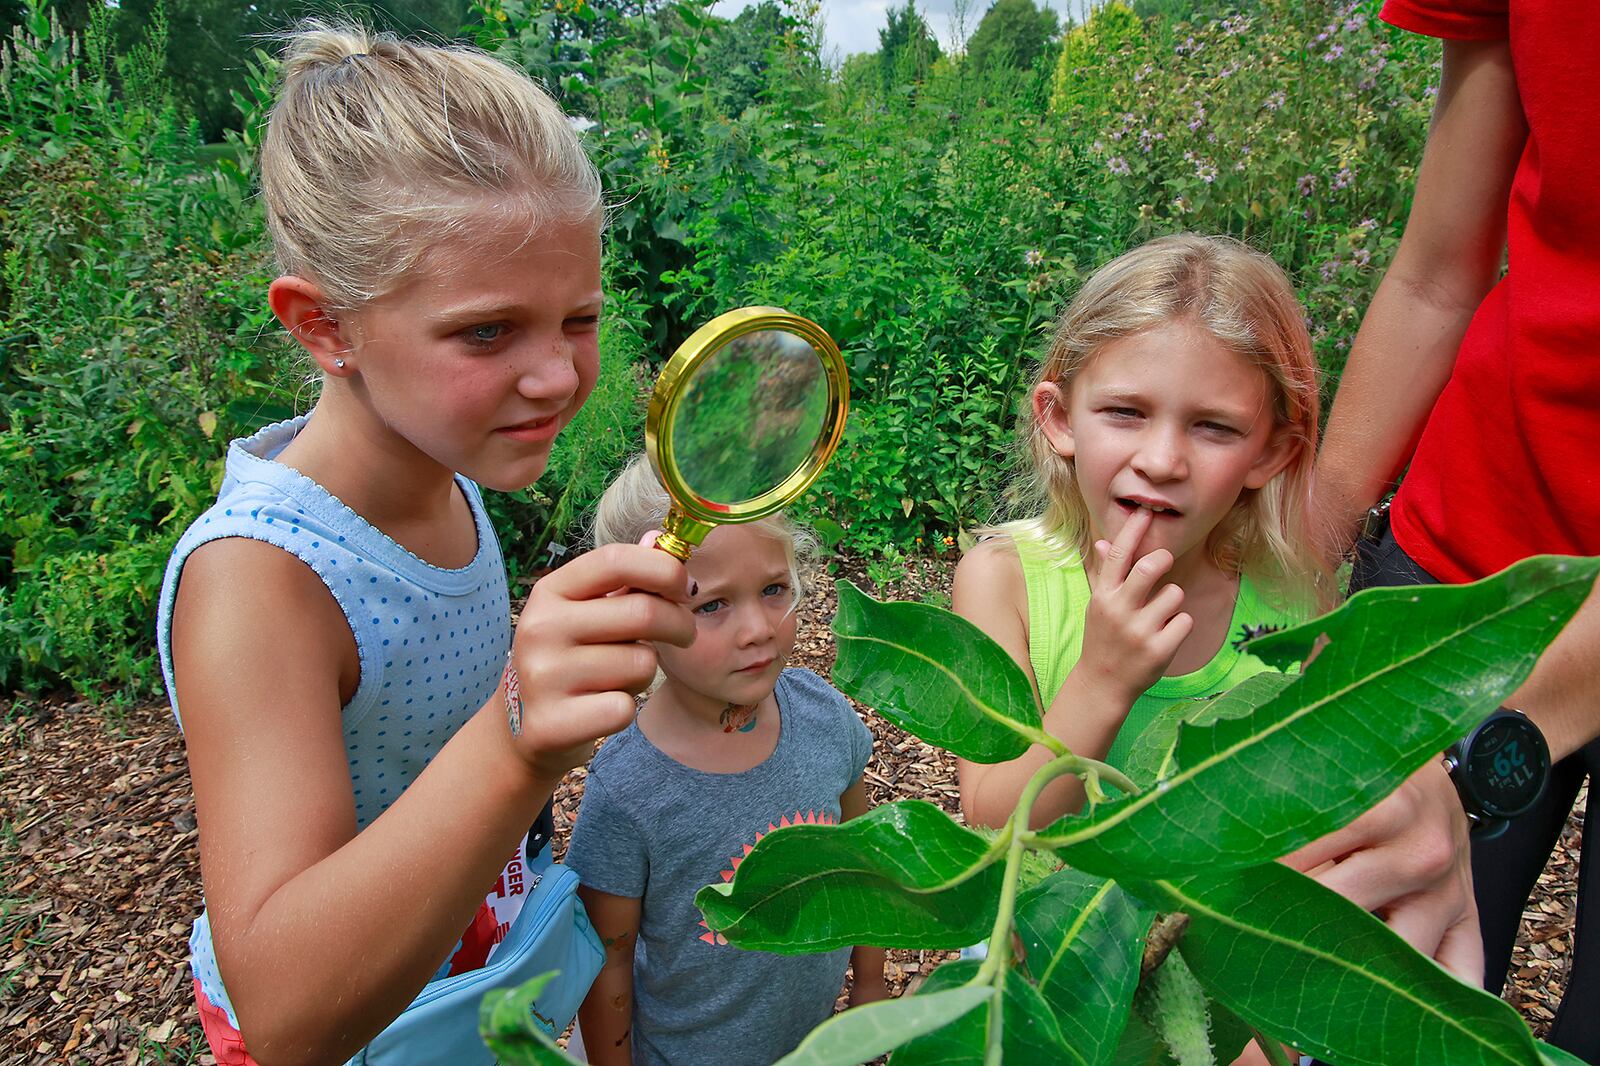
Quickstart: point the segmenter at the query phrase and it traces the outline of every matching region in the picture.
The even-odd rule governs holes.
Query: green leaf
[[[1177,741],[1181,724],[1204,726],[1220,720],[1244,717],[1274,697],[1297,679],[1297,675],[1266,671],[1247,678],[1231,689],[1204,700],[1183,700],[1163,709],[1138,736],[1130,747],[1122,768],[1142,789],[1150,787],[1158,779],[1171,773],[1175,763]]]
[[[1164,910],[1182,910],[1191,920],[1179,950],[1210,995],[1264,1033],[1339,1066],[1393,1066],[1397,1063],[1446,1063],[1457,1066],[1539,1066],[1538,1054],[1526,1027],[1510,1004],[1461,982],[1410,947],[1378,919],[1309,878],[1281,864],[1268,863],[1242,870],[1125,887]]]
[[[1156,1031],[1135,1011],[1130,1015],[1121,1040],[1112,1058],[1107,1060],[1108,1066],[1178,1066],[1172,1054]],[[1212,1043],[1218,1063],[1232,1063],[1242,1052],[1253,1036],[1252,1030],[1231,1011],[1214,999],[1208,998],[1207,1008],[1211,1019]]]
[[[1544,556],[1524,561],[1498,575],[1470,585],[1368,590],[1319,620],[1253,642],[1250,649],[1283,666],[1326,635],[1328,642],[1300,677],[1246,716],[1179,728],[1174,769],[1148,790],[1057,821],[1037,842],[1055,848],[1076,867],[1110,876],[1159,878],[1248,865],[1280,856],[1349,822],[1399,785],[1409,774],[1486,716],[1528,675],[1539,655],[1589,594],[1600,560]]]
[[[1212,1044],[1219,1063],[1228,1064],[1233,1062],[1244,1050],[1254,1037],[1253,1029],[1232,1011],[1212,997],[1208,997],[1208,1008],[1210,1015]]]
[[[837,522],[825,517],[816,517],[809,522],[813,530],[826,547],[831,549],[843,541],[846,535],[846,530]]]
[[[1164,1043],[1154,1030],[1136,1012],[1129,1017],[1121,1039],[1112,1058],[1108,1060],[1109,1066],[1176,1066],[1175,1061]]]
[[[832,675],[835,685],[911,733],[973,762],[994,763],[1014,759],[1027,751],[1042,721],[1030,680],[1002,648],[969,621],[940,608],[912,602],[881,602],[870,598],[848,581],[838,581],[839,608],[833,625],[839,651]]]
[[[1023,948],[1024,967],[1051,1008],[1066,1040],[1093,1063],[1110,1061],[1120,1041],[1139,976],[1144,939],[1154,912],[1138,903],[1114,882],[1065,868],[1018,898],[1015,926]]]
[[[1048,1004],[1036,988],[1015,970],[1007,970],[1004,989],[1001,1043],[1003,1060],[1008,1063],[1044,1063],[1090,1066],[1090,1060],[1065,1041]],[[951,1024],[906,1043],[891,1057],[891,1066],[957,1066],[970,1063],[979,1066],[984,1062],[990,1023],[990,1009],[968,1013]],[[942,964],[928,978],[913,1000],[970,981],[983,964],[975,960],[966,960]]]
[[[1536,1041],[1536,1046],[1544,1066],[1590,1066],[1586,1062],[1570,1052],[1541,1041]]]
[[[853,1008],[835,1016],[812,1031],[796,1049],[778,1062],[775,1066],[857,1066],[896,1048],[907,1041],[954,1022],[988,1000],[992,989],[985,987],[962,986],[933,994],[904,997]]]
[[[536,997],[559,972],[554,971],[536,977],[513,989],[494,990],[486,994],[480,1003],[479,1028],[484,1041],[502,1063],[508,1066],[554,1066],[579,1062],[567,1055],[539,1020],[534,1005]]]
[[[889,947],[958,948],[979,941],[993,929],[1003,868],[986,838],[960,826],[939,808],[924,801],[904,801],[880,806],[839,826],[798,825],[767,833],[738,866],[732,881],[702,888],[695,897],[709,927],[741,947],[791,954],[813,953],[861,943]]]

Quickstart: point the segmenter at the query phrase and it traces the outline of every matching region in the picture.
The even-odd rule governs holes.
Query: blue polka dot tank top
[[[274,461],[311,416],[300,416],[230,443],[219,500],[184,532],[169,559],[158,607],[158,646],[169,698],[181,725],[171,659],[172,610],[184,561],[198,546],[219,538],[244,537],[269,543],[295,555],[316,573],[343,611],[355,640],[360,670],[358,689],[342,711],[343,734],[354,793],[358,828],[364,828],[394,801],[460,726],[494,694],[510,646],[511,624],[504,563],[477,486],[459,475],[456,480],[470,506],[477,532],[477,553],[466,567],[445,570],[427,563],[378,530],[311,479]],[[209,1000],[236,1021],[218,975],[206,915],[199,916],[191,938],[192,966]]]

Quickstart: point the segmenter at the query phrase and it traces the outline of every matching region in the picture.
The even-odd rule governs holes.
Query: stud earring
[[[335,364],[336,369],[343,369],[346,364],[344,358],[336,358],[334,366]]]

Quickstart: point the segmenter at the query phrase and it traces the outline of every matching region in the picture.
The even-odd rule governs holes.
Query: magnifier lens
[[[770,492],[799,470],[813,454],[829,422],[829,388],[822,358],[807,339],[782,330],[762,330],[738,336],[705,359],[684,383],[684,392],[673,423],[673,454],[684,483],[697,496],[713,506],[732,506]]]
[[[848,375],[838,346],[816,323],[773,307],[745,307],[720,315],[691,335],[666,363],[653,391],[645,426],[646,449],[658,477],[674,502],[656,547],[684,560],[714,525],[755,521],[788,505],[814,482],[842,439],[848,408]]]

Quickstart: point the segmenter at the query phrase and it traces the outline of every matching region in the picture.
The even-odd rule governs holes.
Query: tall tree
[[[770,60],[769,50],[779,42],[786,28],[783,12],[774,0],[761,0],[761,2],[745,8],[729,23],[722,26],[707,51],[704,66],[710,80],[710,91],[719,109],[726,115],[736,117],[757,101],[766,84]]]
[[[455,39],[467,18],[467,0],[368,0],[364,2],[337,4],[322,0],[257,0],[251,4],[235,0],[120,0],[113,28],[121,49],[142,40],[158,9],[164,13],[168,28],[166,71],[177,96],[198,121],[205,140],[218,140],[224,128],[235,127],[239,119],[232,102],[231,90],[244,88],[244,61],[255,47],[275,48],[272,36],[293,26],[300,19],[313,15],[354,20],[380,29],[435,39]],[[85,0],[56,0],[67,25],[81,26],[76,10],[85,7]]]
[[[942,50],[924,17],[915,9],[914,0],[907,0],[903,8],[889,7],[886,26],[879,31],[880,47],[878,54],[882,79],[886,90],[902,84],[919,83],[925,79],[932,64],[942,56]]]
[[[976,72],[991,64],[1028,69],[1046,49],[1059,30],[1059,21],[1053,9],[1037,7],[1034,0],[996,0],[983,17],[968,44],[967,61]]]

